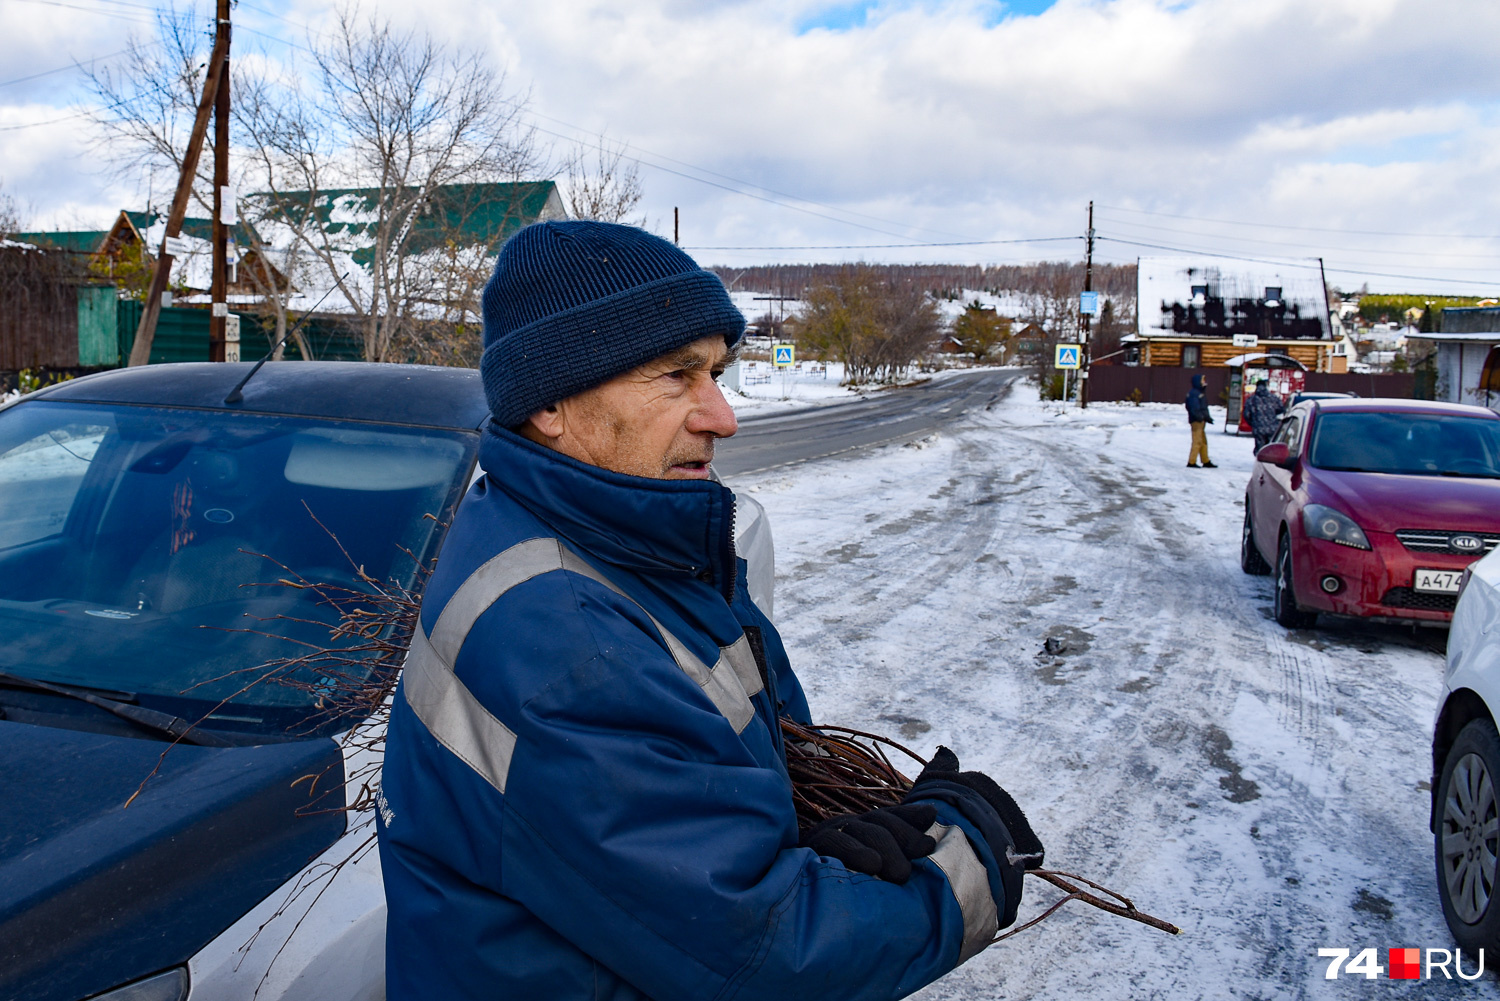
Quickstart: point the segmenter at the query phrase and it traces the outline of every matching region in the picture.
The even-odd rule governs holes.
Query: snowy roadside
[[[799,363],[794,368],[777,370],[767,362],[750,361],[743,364],[739,391],[720,384],[726,399],[738,416],[745,416],[787,412],[854,402],[868,398],[872,394],[887,391],[894,387],[883,385],[842,386],[844,367],[841,363]],[[902,385],[949,377],[969,370],[964,367],[923,373],[913,369]]]
[[[1012,790],[1048,846],[1048,863],[1099,879],[1186,930],[1178,939],[1074,905],[922,992],[921,998],[1071,998],[1357,997],[1370,989],[1361,978],[1326,981],[1319,947],[1449,947],[1436,896],[1427,823],[1430,725],[1441,678],[1443,633],[1342,622],[1291,634],[1271,621],[1269,579],[1245,576],[1237,566],[1243,490],[1252,465],[1250,440],[1209,432],[1214,470],[1185,469],[1189,433],[1181,407],[1095,404],[1085,410],[1037,403],[1034,390],[1021,385],[1009,398],[926,441],[738,479],[767,509],[777,536],[777,620],[819,720],[886,732],[925,754],[941,742]],[[1487,985],[1438,979],[1410,983],[1406,995],[1467,998],[1491,991]],[[1023,919],[1056,895],[1031,885]],[[1057,656],[1041,652],[1048,636],[1066,645]]]

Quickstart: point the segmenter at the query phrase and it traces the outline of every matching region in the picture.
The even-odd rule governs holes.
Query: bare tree
[[[618,223],[625,222],[644,227],[645,217],[627,220],[644,197],[637,161],[625,158],[625,146],[612,144],[601,135],[596,146],[578,145],[565,161],[566,187],[569,212],[574,218]]]
[[[24,225],[23,212],[21,207],[13,196],[3,190],[3,183],[0,183],[0,239],[5,239],[21,231]]]
[[[247,277],[275,313],[275,339],[287,330],[287,306],[295,296],[337,287],[361,335],[367,360],[389,360],[400,345],[417,343],[447,312],[472,322],[474,256],[462,237],[445,239],[442,232],[454,222],[453,207],[437,206],[446,185],[520,180],[540,167],[534,132],[521,121],[526,95],[507,92],[504,78],[477,52],[453,49],[345,6],[328,35],[310,38],[310,61],[275,78],[235,64],[233,109],[238,189],[259,193],[240,202],[251,251],[274,268],[248,269]],[[175,177],[203,73],[201,47],[190,18],[162,17],[162,46],[132,45],[122,69],[92,74],[111,155],[122,165]],[[211,204],[206,157],[193,196],[201,207]]]
[[[156,39],[148,43],[132,36],[119,62],[97,62],[84,69],[90,85],[101,106],[90,114],[100,130],[95,149],[122,173],[138,173],[154,190],[172,190],[180,173],[198,101],[203,89],[209,45],[203,28],[212,24],[209,15],[172,9],[158,14]],[[200,157],[191,198],[201,211],[212,211],[212,155]]]
[[[330,41],[313,41],[316,89],[310,92],[295,82],[262,91],[258,102],[241,101],[242,123],[256,155],[254,172],[272,211],[289,230],[293,244],[323,266],[326,278],[337,284],[359,321],[367,360],[388,360],[393,345],[454,298],[437,287],[449,270],[410,254],[413,234],[442,186],[469,182],[515,180],[537,167],[534,132],[521,123],[525,96],[506,93],[504,75],[491,70],[480,53],[450,50],[428,37],[394,31],[389,25],[348,6],[340,11]],[[344,279],[351,261],[363,265],[356,280]]]
[[[831,279],[805,293],[806,307],[796,326],[798,339],[819,358],[841,361],[845,367],[845,382],[853,383],[893,381],[929,348],[941,325],[936,306],[916,283],[886,280],[870,267],[841,267]]]
[[[156,190],[171,190],[180,174],[196,105],[203,89],[210,35],[201,29],[208,16],[173,10],[158,15],[155,42],[132,38],[119,65],[86,70],[90,84],[102,107],[92,115],[103,131],[97,147],[105,159],[123,172],[139,174]],[[296,291],[296,259],[289,260],[265,244],[255,223],[265,221],[265,205],[252,198],[241,203],[243,224],[235,235],[246,240],[254,262],[238,272],[261,298],[262,309],[275,319],[268,337],[278,359],[285,353],[281,341],[287,330],[287,304]],[[110,274],[139,299],[149,285],[155,247],[126,248],[118,258],[107,263]],[[212,214],[213,157],[200,155],[190,196],[195,207],[204,214]],[[262,94],[265,84],[257,75],[236,71],[232,92]],[[301,334],[294,336],[304,359],[312,356]],[[242,164],[236,173],[243,188],[245,173]]]
[[[1058,343],[1078,341],[1080,328],[1078,309],[1077,286],[1072,275],[1064,271],[1058,271],[1039,282],[1036,290],[1022,297],[1028,307],[1024,319],[1029,324],[1034,324],[1041,329],[1040,350],[1032,359],[1033,375],[1044,396],[1061,392],[1062,381],[1058,370],[1054,368],[1055,348]]]

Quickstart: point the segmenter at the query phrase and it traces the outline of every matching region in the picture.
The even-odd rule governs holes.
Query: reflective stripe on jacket
[[[860,874],[796,846],[798,834],[775,714],[808,720],[806,701],[773,626],[748,599],[732,546],[733,494],[710,481],[641,481],[574,462],[504,431],[492,431],[480,451],[489,476],[475,485],[455,518],[427,596],[390,724],[379,822],[388,904],[387,990],[389,998],[800,998],[896,998],[916,990],[978,951],[993,937],[1004,898],[994,856],[977,831],[947,803],[937,803],[939,850],[901,887]]]

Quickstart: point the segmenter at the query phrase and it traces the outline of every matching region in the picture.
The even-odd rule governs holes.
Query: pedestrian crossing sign
[[[1078,369],[1080,365],[1080,346],[1076,344],[1058,344],[1056,347],[1055,368],[1062,369]]]
[[[790,344],[776,344],[773,349],[773,363],[776,368],[784,368],[791,367],[794,363],[794,345]]]

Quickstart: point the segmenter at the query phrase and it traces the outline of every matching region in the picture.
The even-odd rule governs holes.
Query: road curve
[[[910,441],[924,436],[971,411],[984,408],[1006,395],[1022,373],[1014,369],[980,369],[906,388],[883,391],[857,402],[791,413],[745,418],[735,436],[718,442],[713,466],[720,475],[730,477],[818,459],[887,443]]]

